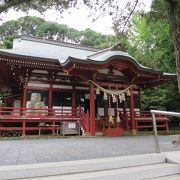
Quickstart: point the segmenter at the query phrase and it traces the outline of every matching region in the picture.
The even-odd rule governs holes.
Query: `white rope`
[[[115,95],[116,96],[123,95],[123,97],[125,96],[122,94],[126,93],[129,93],[129,89],[135,85],[130,85],[130,86],[123,90],[112,90],[106,89],[100,86],[96,83],[91,80],[88,80],[88,82],[90,82],[94,84],[97,88],[107,94],[111,95],[111,96]]]

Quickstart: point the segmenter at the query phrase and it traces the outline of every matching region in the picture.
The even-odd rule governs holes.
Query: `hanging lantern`
[[[109,116],[109,123],[110,121],[113,125],[114,122],[112,116]]]
[[[108,99],[107,95],[104,91],[104,94],[103,99],[106,100]]]
[[[99,88],[96,88],[96,93],[97,95],[101,93],[100,92]]]
[[[126,93],[127,96],[131,96],[130,90],[128,89]]]
[[[119,94],[119,98],[120,104],[122,101],[122,96],[123,95]]]
[[[116,107],[118,110],[118,96],[116,96]]]
[[[116,97],[117,96],[113,95],[112,96],[113,103],[117,102],[116,101]]]
[[[111,108],[111,97],[112,96],[108,95],[108,100],[109,108]]]
[[[121,122],[120,116],[120,112],[118,111],[117,110],[117,114],[116,121],[117,123]]]
[[[109,122],[113,124],[114,123],[112,115],[112,111],[109,107],[108,112],[109,118]]]
[[[122,101],[125,101],[125,94],[123,92],[122,97]]]

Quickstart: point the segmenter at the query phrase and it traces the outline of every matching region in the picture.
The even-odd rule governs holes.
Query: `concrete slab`
[[[163,153],[166,155],[167,161],[168,162],[170,162],[180,164],[180,151],[175,151],[173,152],[169,152]]]
[[[164,163],[166,159],[165,155],[159,154],[145,154],[147,155],[142,155],[126,156],[110,158],[92,159],[88,160],[70,161],[63,162],[49,163],[41,163],[37,164],[21,165],[1,166],[0,171],[0,179],[8,179],[21,178],[25,178],[43,176],[57,175],[77,173],[82,173],[86,172],[97,171],[122,168],[128,167],[145,165],[152,164]]]
[[[7,165],[16,165],[36,163],[57,162],[77,160],[100,158],[112,157],[116,157],[130,155],[144,154],[151,153],[155,152],[154,136],[127,136],[125,137],[107,137],[85,138],[81,138],[77,137],[71,138],[61,138],[29,140],[20,140],[0,141],[0,166]],[[171,141],[179,137],[174,135],[175,136],[159,136],[161,151],[174,151],[179,150],[180,146],[176,147],[172,145]]]
[[[173,175],[165,176],[156,178],[146,179],[149,180],[180,180],[180,174],[177,174]]]
[[[161,164],[149,165],[133,167],[118,169],[113,169],[101,171],[89,172],[80,173],[74,174],[70,174],[58,176],[51,176],[45,177],[31,178],[34,180],[47,180],[45,179],[52,180],[60,180],[58,179],[65,180],[85,179],[88,180],[112,180],[110,179],[117,180],[144,180],[150,178],[161,176],[164,176],[179,173],[180,171],[179,166],[169,163],[165,163]]]
[[[73,179],[71,175],[74,174],[77,179],[86,177],[98,179],[106,179],[106,175],[110,179],[114,179],[124,178],[126,173],[126,180],[129,176],[129,179],[133,178],[127,174],[131,172],[139,178],[140,173],[144,179],[144,177],[150,178],[158,176],[163,176],[180,173],[180,164],[170,163],[166,163],[166,156],[172,155],[177,156],[179,155],[180,151],[175,152],[159,153],[160,154],[155,153],[151,154],[138,155],[126,156],[107,158],[94,159],[73,161],[69,161],[50,163],[43,163],[24,165],[19,165],[1,166],[0,171],[0,180],[7,179],[12,179],[37,177],[46,176],[53,178],[55,178],[50,176],[57,176],[57,178],[61,176],[66,179]],[[153,173],[154,176],[150,175]]]

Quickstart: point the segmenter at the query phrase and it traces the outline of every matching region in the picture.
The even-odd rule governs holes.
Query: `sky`
[[[95,22],[92,22],[92,18],[88,18],[90,12],[86,6],[82,5],[79,9],[70,9],[64,12],[61,16],[58,12],[54,10],[50,10],[46,11],[43,15],[36,11],[32,10],[28,12],[28,16],[37,16],[42,18],[48,21],[56,22],[62,24],[66,24],[70,27],[74,28],[78,30],[84,30],[87,28],[89,28],[97,32],[99,32],[103,34],[114,34],[113,30],[112,29],[112,20],[110,16],[99,17]],[[0,24],[9,20],[15,20],[19,18],[27,15],[27,14],[19,11],[17,12],[11,9],[6,13],[1,14],[0,19],[1,17]],[[142,6],[145,11],[149,11],[150,9],[151,4],[151,0],[140,0],[140,2],[144,4]]]

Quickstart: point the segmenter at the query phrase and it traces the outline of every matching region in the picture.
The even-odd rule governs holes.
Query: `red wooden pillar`
[[[52,112],[52,92],[53,86],[52,82],[50,82],[49,91],[49,104],[48,102],[49,107],[47,108],[51,109],[49,111],[49,115],[53,115]]]
[[[27,94],[28,85],[28,81],[26,78],[24,82],[23,93],[23,94],[22,108],[23,108],[22,114],[25,115],[26,113],[24,108],[26,108]],[[22,136],[25,136],[26,128],[26,120],[24,119],[22,123]]]
[[[23,90],[23,95],[22,108],[26,108],[27,94],[28,80],[26,79],[25,78]]]
[[[55,131],[56,125],[54,124],[56,124],[54,120],[53,119],[52,126],[52,134],[55,135]]]
[[[169,132],[169,128],[168,121],[165,121],[165,127],[167,132]]]
[[[108,108],[109,104],[108,100],[104,100],[104,116],[107,117],[108,117]]]
[[[88,109],[86,114],[87,124],[87,129],[89,133],[91,132],[90,129],[90,117]]]
[[[136,134],[136,125],[135,120],[134,105],[134,99],[133,90],[134,89],[130,88],[130,95],[131,93],[130,98],[130,113],[131,125],[132,133],[135,134]]]
[[[140,90],[138,91],[139,93],[139,102],[140,112],[142,112],[142,99]]]
[[[75,115],[76,111],[76,93],[75,86],[73,86],[72,97],[72,115]]]
[[[25,136],[26,128],[26,120],[24,119],[22,123],[22,136]]]
[[[90,83],[90,134],[93,136],[95,136],[95,105],[94,96],[95,98],[94,93],[94,85],[91,81]]]
[[[123,105],[123,115],[125,116],[123,116],[125,119],[125,129],[129,130],[129,122],[126,109],[126,102],[124,100]]]

